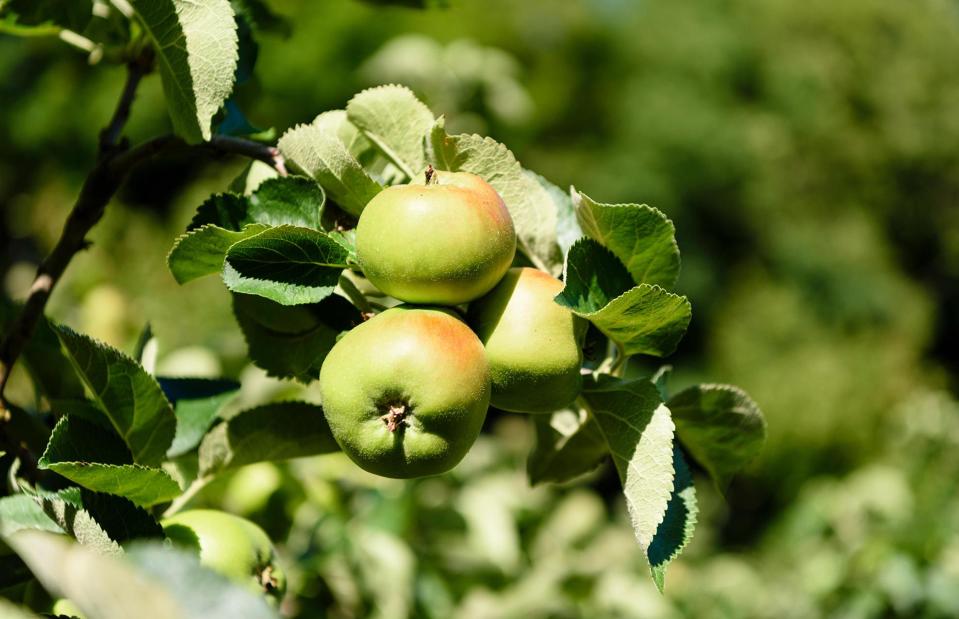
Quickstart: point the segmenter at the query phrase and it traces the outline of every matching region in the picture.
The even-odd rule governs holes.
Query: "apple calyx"
[[[257,574],[257,579],[259,583],[267,593],[269,593],[275,590],[279,587],[279,580],[273,575],[274,569],[272,566],[268,565]]]
[[[408,424],[406,418],[409,413],[408,406],[404,403],[393,403],[388,405],[388,412],[380,417],[380,418],[386,425],[390,432],[396,432],[397,429]]]

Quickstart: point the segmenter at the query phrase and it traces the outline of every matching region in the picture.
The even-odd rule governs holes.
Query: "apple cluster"
[[[564,285],[548,273],[530,267],[513,267],[517,241],[512,219],[502,197],[481,177],[466,172],[436,172],[430,167],[421,181],[385,188],[363,209],[356,231],[357,259],[370,284],[403,303],[379,313],[344,335],[328,354],[321,369],[319,387],[326,418],[341,449],[361,468],[384,477],[407,478],[439,474],[452,468],[464,457],[480,433],[489,405],[511,412],[548,413],[571,403],[581,388],[582,343],[587,323],[553,301]]]

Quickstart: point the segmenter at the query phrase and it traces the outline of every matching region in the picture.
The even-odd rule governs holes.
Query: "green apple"
[[[73,617],[77,619],[85,619],[86,615],[85,616],[74,603],[68,599],[64,598],[59,598],[53,605],[51,609],[51,614],[55,616],[60,616]]]
[[[582,342],[587,326],[586,321],[554,302],[554,298],[563,288],[563,283],[546,273],[532,268],[512,268],[492,291],[468,307],[467,320],[485,346],[492,377],[492,405],[503,410],[518,412],[550,412],[568,405],[578,394],[581,388]]]
[[[365,275],[382,292],[406,302],[433,305],[455,305],[468,302],[488,292],[509,268],[515,254],[516,237],[511,217],[500,195],[480,177],[470,173],[434,172],[430,169],[427,181],[387,188],[374,197],[364,208],[356,230],[357,257]]]
[[[454,312],[439,308],[399,306],[380,313],[344,335],[326,357],[320,373],[319,386],[324,411],[334,437],[344,452],[361,468],[385,477],[406,478],[440,474],[454,467],[464,456],[477,438],[486,415],[490,396],[490,374],[483,347],[476,336]]]
[[[260,593],[277,602],[282,598],[286,584],[285,574],[276,563],[275,551],[269,538],[263,530],[251,521],[222,511],[202,509],[181,512],[167,518],[161,523],[168,538],[176,544],[198,552],[201,564],[254,591]]]

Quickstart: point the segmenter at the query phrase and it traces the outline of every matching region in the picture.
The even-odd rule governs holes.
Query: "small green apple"
[[[285,574],[276,562],[275,551],[269,538],[263,530],[251,521],[222,511],[203,509],[194,509],[174,514],[161,523],[168,538],[178,545],[198,552],[201,564],[254,591],[260,593],[277,602],[282,598],[286,584]]]
[[[361,468],[385,477],[406,478],[440,474],[454,467],[465,455],[479,434],[488,407],[490,395],[490,373],[482,345],[473,332],[452,311],[436,308],[400,306],[382,312],[344,335],[326,357],[320,373],[319,386],[324,411],[334,437],[344,452]]]
[[[359,220],[356,233],[357,256],[366,278],[384,293],[406,302],[434,305],[457,305],[479,297],[491,289],[508,269],[515,255],[516,237],[511,217],[500,195],[478,175],[460,172],[433,172],[431,167],[426,182],[390,187],[382,191],[367,204]]]
[[[77,619],[85,619],[86,617],[73,602],[65,598],[59,598],[53,605],[51,609],[51,615],[58,616],[73,617]]]
[[[467,320],[485,346],[492,377],[492,405],[503,410],[518,412],[550,412],[568,405],[578,394],[581,388],[582,342],[587,326],[586,321],[554,302],[554,298],[563,288],[563,283],[546,273],[532,268],[512,268],[492,291],[468,307]]]

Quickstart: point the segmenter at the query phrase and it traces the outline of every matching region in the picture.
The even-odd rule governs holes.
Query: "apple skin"
[[[382,312],[348,332],[330,351],[321,369],[319,387],[325,414],[335,439],[350,459],[364,470],[386,477],[409,478],[441,474],[451,469],[463,458],[478,436],[485,418],[490,396],[490,374],[483,346],[476,336],[454,312],[441,308],[398,306]]]
[[[249,520],[221,511],[205,509],[195,509],[177,513],[161,521],[165,533],[176,545],[198,551],[200,563],[254,592],[265,595],[267,599],[278,603],[282,599],[286,584],[285,574],[275,561],[275,551],[267,534],[258,526]]]
[[[554,302],[554,298],[564,287],[562,282],[542,271],[531,268],[512,268],[489,294],[470,304],[466,319],[485,346],[492,377],[492,405],[503,410],[514,412],[546,413],[562,408],[574,400],[581,388],[582,343],[588,325],[586,321]]]
[[[51,611],[51,615],[58,616],[74,617],[77,619],[85,619],[86,617],[73,602],[65,598],[59,598],[52,606]]]
[[[430,305],[458,305],[477,298],[490,290],[508,269],[515,255],[516,237],[512,220],[500,195],[480,177],[470,173],[434,171],[430,184],[420,182],[390,187],[377,194],[366,206],[359,220],[356,233],[357,257],[366,277],[381,291],[402,301]]]

